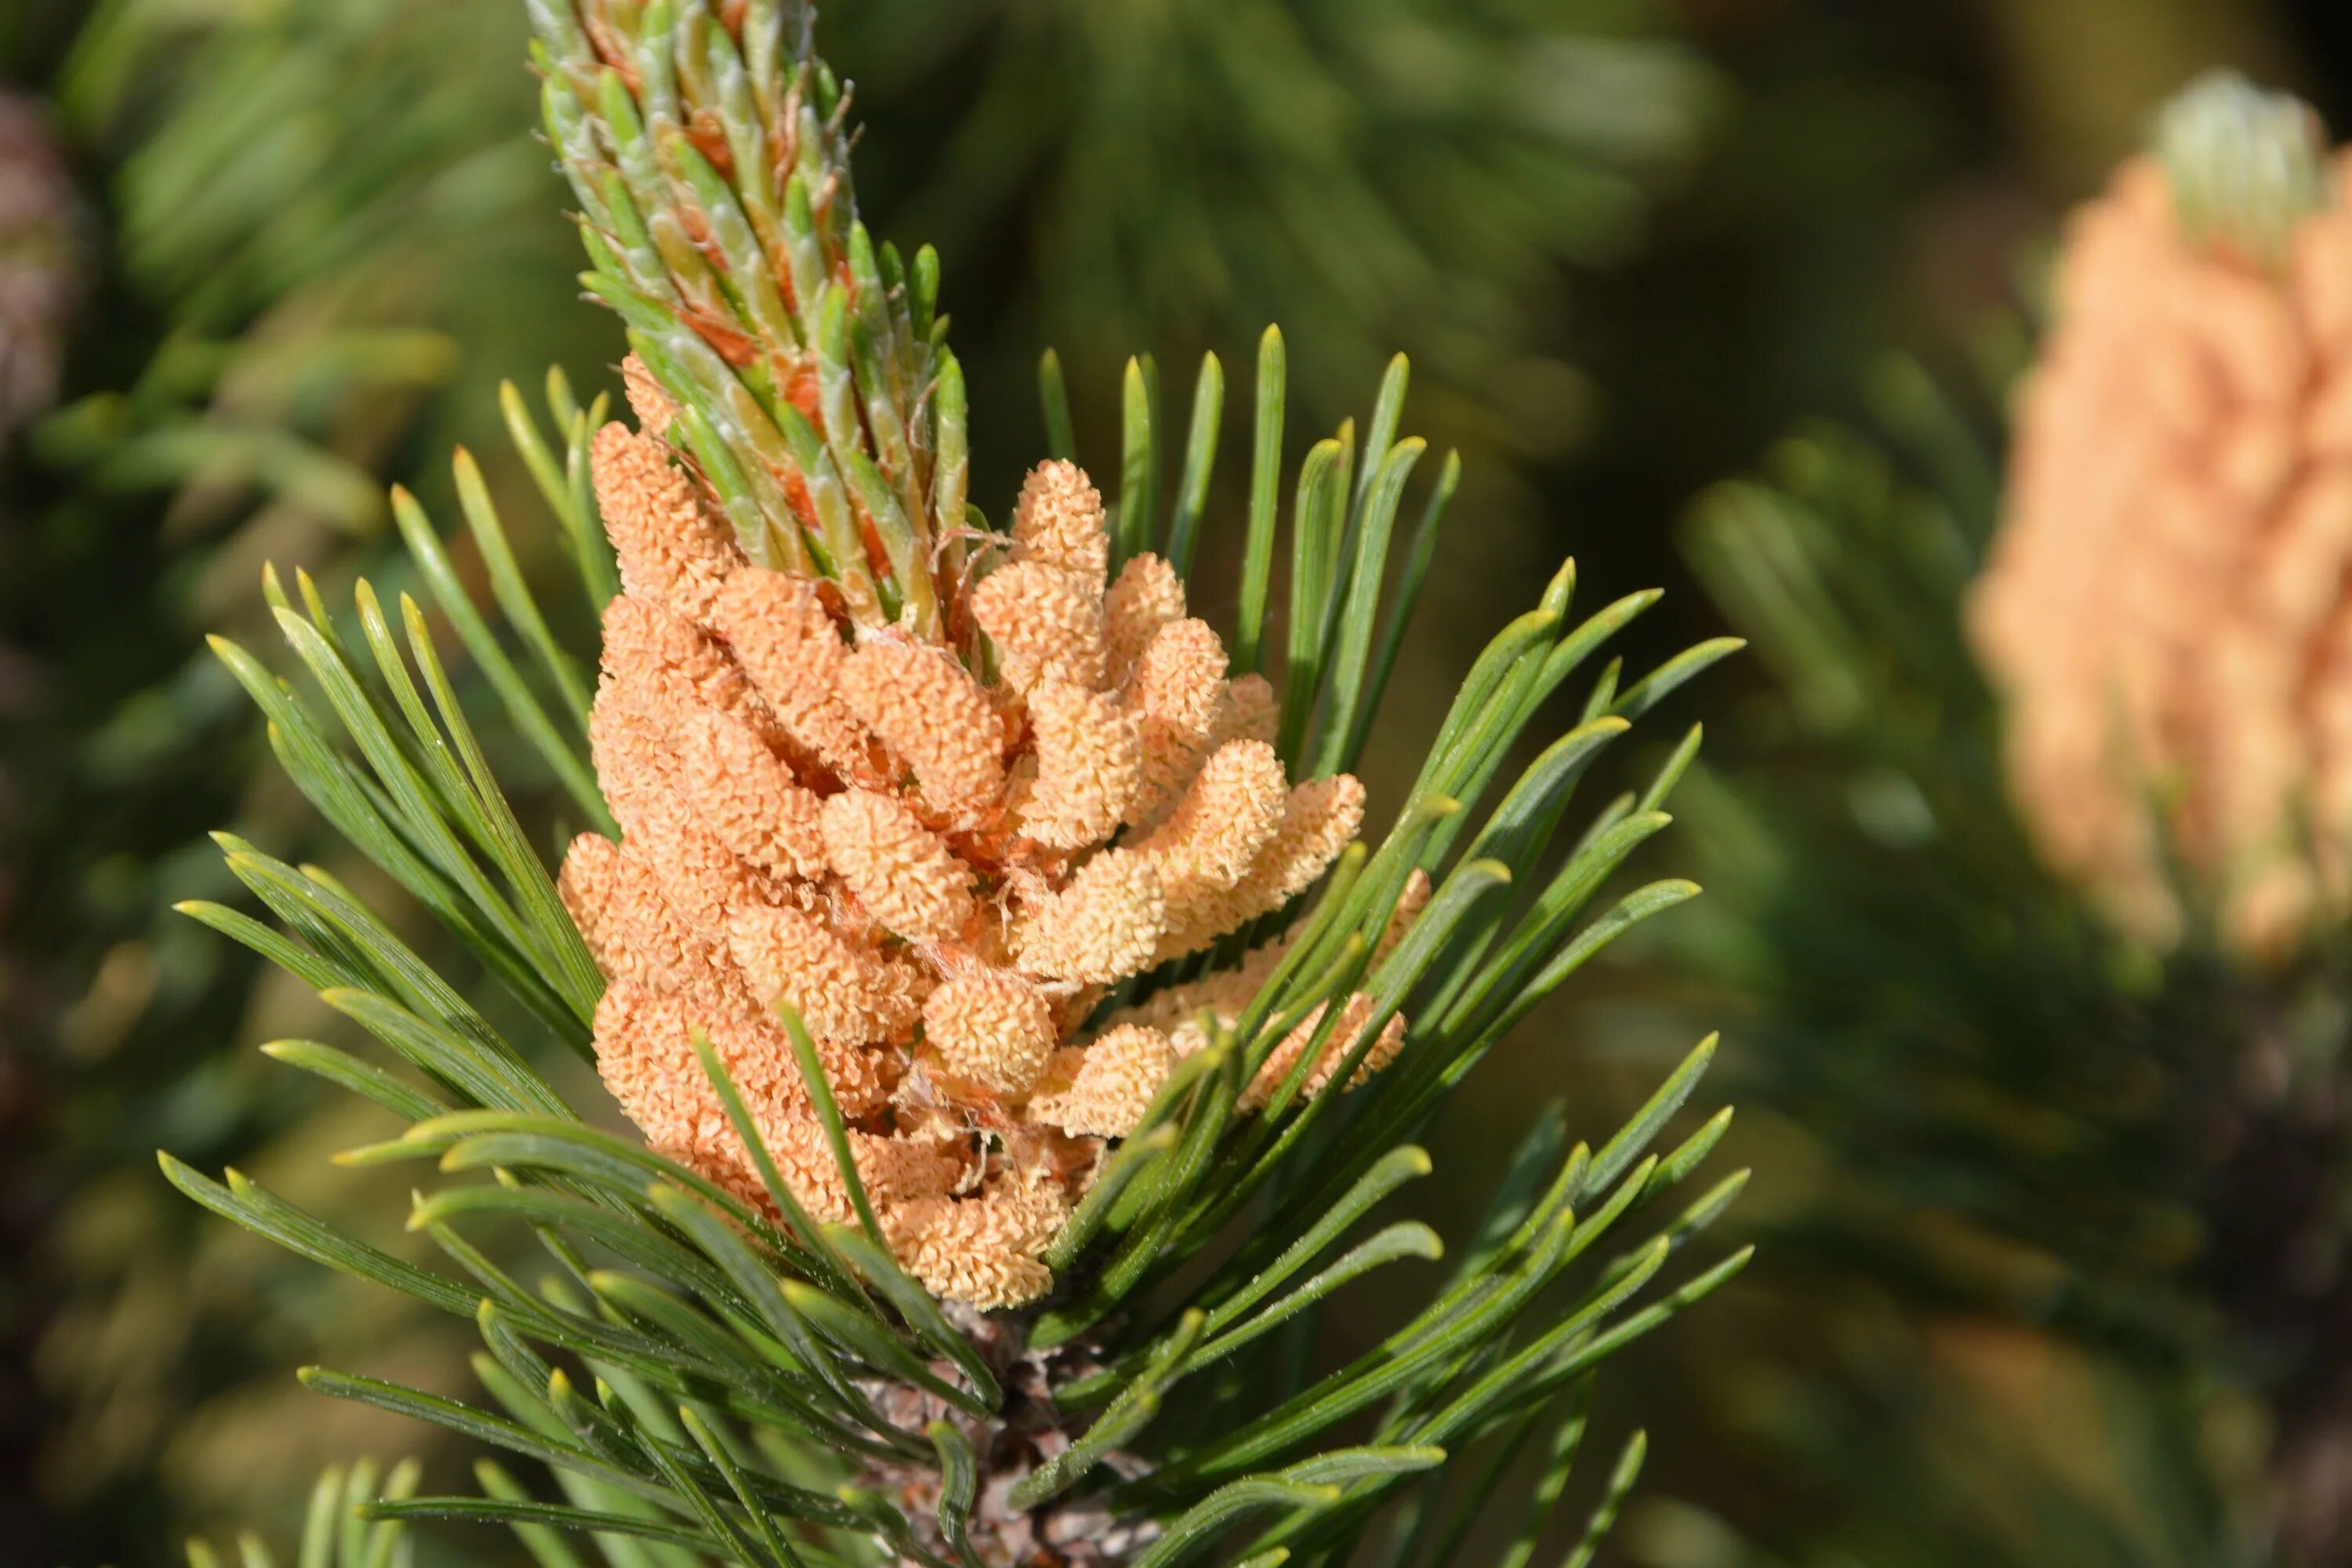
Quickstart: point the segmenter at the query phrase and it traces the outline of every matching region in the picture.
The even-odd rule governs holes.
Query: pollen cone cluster
[[[1009,535],[974,559],[976,582],[946,598],[961,647],[890,628],[853,632],[830,584],[750,564],[721,516],[663,439],[612,424],[594,437],[591,467],[625,590],[608,605],[592,740],[597,775],[624,835],[575,840],[561,876],[563,895],[608,980],[595,1043],[604,1080],[656,1147],[760,1205],[767,1193],[691,1049],[698,1030],[725,1064],[796,1200],[819,1217],[845,1222],[854,1211],[779,1015],[786,1005],[806,1023],[883,1230],[903,1263],[935,1294],[987,1309],[1034,1300],[1053,1283],[1040,1258],[1114,1140],[1132,1131],[1180,1056],[1202,1044],[1199,1013],[1231,1013],[1273,966],[1275,946],[1189,990],[1161,990],[1142,1016],[1086,1028],[1107,988],[1274,913],[1317,879],[1359,831],[1364,792],[1347,775],[1291,785],[1270,742],[1276,705],[1262,678],[1228,679],[1225,653],[1164,561],[1139,555],[1111,581],[1102,500],[1074,465],[1047,462],[1027,479]],[[1360,997],[1326,1036],[1324,1074],[1353,1047],[1370,1014]],[[658,392],[631,376],[647,432],[664,426]],[[1391,1021],[1364,1066],[1392,1056],[1402,1025]],[[1286,1073],[1310,1041],[1303,1036],[1276,1058]]]
[[[1974,646],[2008,701],[2008,761],[2020,806],[2053,864],[2091,889],[2124,927],[2158,945],[2179,940],[2190,904],[2210,908],[2223,940],[2250,955],[2273,958],[2345,905],[2352,831],[2352,161],[2319,147],[2233,148],[2249,120],[2239,104],[2185,101],[2174,121],[2192,132],[2208,110],[2222,140],[2131,163],[2072,222],[2055,279],[2055,325],[2019,404],[2003,524],[1969,614]],[[2310,178],[2242,191],[2244,222],[2231,224],[2230,171],[2288,168],[2302,156]]]

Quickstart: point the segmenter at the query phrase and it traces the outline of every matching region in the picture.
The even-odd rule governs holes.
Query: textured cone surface
[[[2231,944],[2255,955],[2278,956],[2345,902],[2352,805],[2352,161],[2326,164],[2324,205],[2294,220],[2273,265],[2184,232],[2172,183],[2154,159],[2137,160],[2072,220],[2055,280],[2055,325],[2020,400],[2002,527],[1969,609],[1973,643],[2008,703],[2008,762],[2021,809],[2053,863],[2090,889],[2125,928],[2159,945],[2178,940],[2186,917],[2168,861],[2176,861]]]
[[[1052,1287],[1042,1256],[1117,1138],[1130,1132],[1177,1059],[1202,1039],[1123,1018],[1097,1037],[1083,1026],[1106,989],[1276,910],[1313,881],[1355,835],[1363,791],[1350,776],[1292,784],[1258,729],[1263,682],[1230,684],[1216,633],[1182,615],[1181,585],[1149,558],[1107,588],[1105,509],[1082,470],[1049,463],[1025,487],[1011,534],[976,559],[974,608],[950,600],[946,625],[980,625],[1016,657],[996,681],[980,679],[972,649],[902,626],[866,626],[835,609],[824,584],[750,562],[691,475],[656,436],[613,426],[596,438],[598,498],[621,552],[625,592],[608,606],[593,750],[624,837],[576,843],[562,887],[614,990],[597,1018],[597,1055],[609,1087],[655,1144],[758,1205],[772,1201],[692,1053],[697,1032],[713,1044],[797,1201],[822,1218],[847,1221],[855,1211],[777,1012],[787,1005],[809,1028],[887,1238],[911,1273],[942,1298],[988,1309],[1029,1302]],[[1209,981],[1228,1021],[1273,967],[1264,952]],[[1328,1048],[1343,1054],[1360,1036],[1366,1003],[1352,999]],[[1298,1058],[1305,1035],[1283,1044],[1273,1082]],[[1391,1022],[1366,1067],[1384,1064],[1401,1024]]]

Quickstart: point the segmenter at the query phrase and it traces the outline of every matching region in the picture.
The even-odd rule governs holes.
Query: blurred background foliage
[[[1990,705],[1959,644],[1952,607],[1993,514],[2002,388],[2030,343],[2034,260],[2058,216],[2138,141],[2148,109],[2204,66],[2234,63],[2352,126],[2352,20],[2327,0],[868,0],[827,13],[826,49],[858,87],[864,201],[878,232],[938,244],[981,425],[976,495],[994,511],[1042,441],[1033,391],[1038,348],[1061,346],[1087,453],[1108,445],[1125,355],[1150,348],[1173,405],[1204,348],[1241,365],[1264,321],[1284,323],[1306,430],[1349,412],[1394,348],[1411,353],[1423,423],[1465,452],[1467,490],[1397,693],[1400,723],[1427,722],[1500,598],[1572,552],[1591,593],[1675,586],[1633,658],[1733,626],[1759,640],[1748,668],[1681,701],[1708,718],[1711,766],[1687,813],[1711,899],[1555,1028],[1562,1046],[1489,1068],[1432,1143],[1465,1194],[1489,1184],[1487,1125],[1531,1093],[1630,1094],[1695,1021],[1724,1023],[1772,1246],[1734,1304],[1695,1320],[1636,1369],[1654,1458],[1622,1552],[1663,1565],[2252,1563],[2243,1500],[2267,1436],[2181,1276],[2200,1238],[2173,1135],[2120,1085],[2182,1070],[2242,1003],[2219,978],[2137,970],[2041,872],[2000,802]],[[292,859],[308,831],[199,635],[259,620],[261,563],[307,567],[334,599],[363,565],[386,582],[384,481],[446,502],[450,444],[473,443],[502,500],[525,482],[502,458],[497,384],[562,363],[583,388],[608,387],[614,339],[576,298],[574,247],[532,118],[520,5],[454,0],[12,0],[0,6],[0,82],[34,107],[0,123],[0,333],[65,347],[55,410],[0,426],[0,1531],[38,1562],[153,1561],[171,1534],[227,1516],[283,1518],[320,1457],[404,1441],[301,1398],[282,1369],[351,1346],[407,1382],[448,1382],[462,1340],[200,1219],[153,1174],[152,1149],[246,1168],[316,1207],[373,1202],[316,1156],[364,1137],[244,1046],[329,1026],[169,906],[226,892],[204,832],[228,825]],[[1792,605],[1726,538],[1819,573]],[[70,180],[25,180],[47,139]]]

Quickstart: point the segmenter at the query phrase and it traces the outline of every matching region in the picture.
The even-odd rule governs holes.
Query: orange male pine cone
[[[2207,910],[2226,943],[2261,960],[2287,955],[2315,922],[2342,913],[2352,879],[2352,155],[2329,155],[2307,109],[2218,78],[2194,86],[2160,121],[2158,155],[2133,160],[2071,223],[2054,280],[2054,325],[2018,404],[2003,522],[1968,617],[1975,647],[2008,704],[2008,763],[2021,811],[2053,864],[2093,891],[2123,928],[2160,947],[2179,940],[2193,909]]]
[[[658,434],[671,412],[635,362],[625,368],[643,433],[608,425],[593,443],[593,476],[625,590],[608,607],[592,738],[598,777],[624,835],[575,840],[562,872],[562,893],[609,982],[594,1035],[604,1081],[656,1147],[758,1205],[769,1200],[689,1044],[698,1030],[726,1066],[796,1200],[821,1219],[846,1221],[854,1212],[778,1014],[786,1004],[806,1023],[849,1131],[859,1177],[900,1260],[935,1294],[986,1309],[1031,1301],[1052,1286],[1042,1256],[1114,1140],[1132,1131],[1177,1059],[1206,1044],[1202,1013],[1229,1022],[1275,965],[1279,944],[1087,1031],[1105,989],[1273,913],[1318,878],[1360,830],[1364,791],[1348,775],[1292,784],[1270,743],[1276,705],[1261,677],[1228,679],[1224,649],[1164,561],[1139,555],[1111,582],[1101,498],[1073,464],[1042,464],[1024,487],[1009,537],[943,622],[986,632],[994,665],[898,628],[850,627],[820,583],[754,565]],[[1347,1001],[1307,1087],[1317,1092],[1370,1022],[1367,998]],[[1255,1110],[1310,1044],[1319,1013],[1283,1044],[1244,1100]],[[1404,1025],[1391,1018],[1369,1049],[1358,1079],[1395,1055]],[[1417,880],[1396,931],[1427,896]]]

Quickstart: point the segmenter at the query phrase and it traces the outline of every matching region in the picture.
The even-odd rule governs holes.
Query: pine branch
[[[1655,596],[1635,595],[1574,623],[1571,565],[1476,660],[1387,837],[1340,856],[1324,884],[1219,945],[1129,981],[1118,1002],[1230,969],[1251,942],[1289,931],[1256,992],[1171,1069],[1045,1251],[1059,1286],[1039,1307],[982,1315],[934,1300],[897,1254],[819,1047],[792,1005],[777,1006],[794,1079],[855,1224],[814,1213],[795,1158],[763,1138],[759,1097],[705,1034],[693,1040],[697,1068],[749,1160],[740,1184],[586,1122],[512,1044],[343,889],[229,840],[230,865],[291,934],[213,905],[191,912],[286,967],[374,1036],[407,1070],[295,1041],[272,1053],[404,1117],[406,1131],[341,1156],[352,1164],[430,1160],[451,1183],[417,1194],[408,1220],[448,1261],[429,1271],[334,1229],[236,1174],[217,1184],[165,1157],[166,1174],[199,1203],[318,1262],[476,1321],[493,1409],[341,1371],[303,1374],[320,1392],[413,1416],[547,1467],[567,1500],[542,1503],[499,1479],[488,1500],[420,1499],[378,1513],[506,1521],[544,1556],[562,1529],[646,1552],[789,1565],[860,1554],[939,1564],[1042,1539],[1099,1562],[1190,1562],[1249,1521],[1252,1562],[1340,1551],[1449,1454],[1528,1422],[1612,1353],[1719,1288],[1745,1253],[1673,1286],[1664,1270],[1739,1190],[1736,1176],[1644,1237],[1635,1217],[1693,1173],[1723,1130],[1719,1116],[1663,1157],[1651,1152],[1712,1057],[1710,1039],[1596,1155],[1539,1120],[1477,1243],[1406,1327],[1349,1365],[1262,1399],[1225,1379],[1370,1271],[1439,1258],[1439,1237],[1383,1208],[1430,1165],[1416,1131],[1510,1028],[1616,936],[1696,890],[1657,881],[1588,914],[1629,855],[1659,829],[1696,736],[1650,782],[1563,837],[1573,786],[1633,721],[1737,644],[1704,644],[1622,688],[1612,662],[1574,726],[1508,782],[1504,770],[1570,678]],[[616,308],[660,393],[631,388],[756,561],[825,582],[860,629],[986,653],[961,621],[962,407],[934,317],[936,264],[877,251],[856,222],[846,170],[845,95],[811,52],[798,7],[538,3],[549,125],[584,211],[591,289]],[[604,981],[457,704],[422,606],[403,600],[400,637],[363,581],[354,641],[302,577],[299,608],[272,584],[279,621],[326,711],[236,647],[221,646],[304,795],[504,982],[548,1044],[585,1045]],[[1324,776],[1350,766],[1369,736],[1458,472],[1448,458],[1402,566],[1390,558],[1423,444],[1401,433],[1408,374],[1398,360],[1365,422],[1318,444],[1297,476],[1280,752]],[[467,598],[422,509],[397,502],[405,541],[511,728],[561,779],[580,777],[584,659],[556,642],[463,455],[459,500],[489,573],[490,609]],[[1189,558],[1207,536],[1223,372],[1204,362],[1171,507],[1153,367],[1131,364],[1113,553]],[[563,456],[510,392],[506,418],[593,604],[611,598],[614,574],[582,474],[597,418],[556,381],[548,398]],[[1262,659],[1266,571],[1281,535],[1282,339],[1263,341],[1239,647]],[[1188,1440],[1171,1415],[1184,1406],[1213,1418]],[[610,829],[592,775],[575,803]],[[538,1281],[514,1261],[524,1241],[546,1254]],[[1408,927],[1394,917],[1416,884],[1429,896]],[[1361,1419],[1376,1444],[1329,1447]]]

